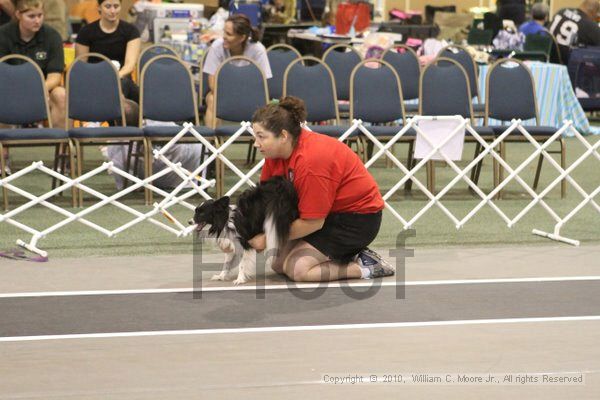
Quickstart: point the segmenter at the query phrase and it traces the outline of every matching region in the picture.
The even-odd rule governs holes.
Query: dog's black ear
[[[228,196],[224,196],[215,201],[215,205],[218,206],[223,207],[228,207],[230,203],[230,197]]]

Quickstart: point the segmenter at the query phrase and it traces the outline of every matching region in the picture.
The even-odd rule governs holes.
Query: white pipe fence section
[[[568,121],[542,144],[537,141],[518,120],[514,120],[501,135],[488,142],[477,133],[468,120],[458,116],[427,117],[418,116],[410,119],[384,144],[359,120],[354,120],[339,140],[345,142],[357,129],[365,139],[373,143],[374,153],[365,165],[369,170],[380,158],[385,157],[400,170],[399,179],[383,196],[387,210],[401,222],[403,229],[409,229],[434,206],[438,207],[452,222],[458,230],[463,226],[486,205],[493,209],[506,224],[509,229],[518,222],[538,203],[548,213],[555,223],[554,231],[549,233],[534,229],[534,234],[578,246],[579,241],[561,236],[560,229],[589,203],[600,215],[600,206],[594,199],[600,192],[600,184],[590,193],[586,192],[570,174],[590,156],[600,162],[600,139],[592,145]],[[114,166],[112,162],[107,162],[75,179],[71,179],[45,166],[40,160],[0,181],[0,186],[26,198],[28,202],[0,215],[0,223],[6,222],[33,236],[28,242],[17,240],[17,244],[45,257],[47,253],[38,247],[38,241],[65,226],[76,221],[107,236],[112,237],[145,221],[149,222],[180,238],[188,235],[196,228],[178,220],[168,209],[178,204],[193,212],[196,205],[187,201],[190,197],[198,195],[205,199],[211,198],[205,190],[215,185],[215,180],[206,180],[198,175],[217,158],[240,179],[225,193],[230,197],[246,185],[254,186],[252,178],[259,173],[265,160],[258,161],[246,174],[224,155],[224,151],[246,131],[254,136],[250,122],[243,122],[237,132],[217,148],[195,130],[192,124],[186,124],[177,135],[159,150],[153,150],[153,157],[162,161],[166,168],[144,179],[140,179]],[[188,133],[194,136],[210,154],[194,171],[185,170],[180,163],[173,163],[166,156],[169,149]],[[411,219],[407,220],[391,205],[390,199],[409,180],[430,199]],[[465,181],[469,187],[482,200],[460,220],[441,202],[452,188],[461,181]],[[508,175],[486,195],[468,176],[482,159],[489,155]],[[423,140],[431,150],[409,170],[390,150],[394,144],[413,132],[417,132],[418,140]],[[456,176],[435,194],[416,178],[416,173],[434,159],[443,159]],[[524,169],[540,155],[560,174],[538,194],[520,176]],[[564,180],[568,182],[583,199],[562,219],[543,198]],[[496,150],[508,136],[516,133],[522,136],[536,149],[514,169],[506,162]],[[584,147],[585,151],[565,169],[547,153],[547,148],[567,133],[571,133]],[[448,145],[454,136],[461,135],[464,131],[480,144],[483,150],[462,169],[448,155]],[[498,194],[512,181],[517,182],[532,199],[514,218],[508,217],[499,206]],[[58,179],[62,185],[40,196],[36,196],[10,183],[34,171],[40,171]],[[75,213],[67,210],[47,200],[73,187],[97,197],[101,201]],[[16,216],[27,211],[37,205],[41,205],[64,216],[63,220],[41,231],[16,220]],[[133,215],[134,219],[113,230],[109,230],[85,218],[89,214],[107,205],[112,205]],[[115,173],[131,181],[132,185],[110,196],[101,193],[85,185],[85,181],[101,173]],[[122,203],[120,199],[124,196],[142,187],[162,196],[162,201],[154,203],[149,211],[144,213]],[[458,125],[443,140],[437,141],[419,127],[419,121],[454,120]],[[154,186],[153,181],[173,171],[183,180],[178,186],[169,192]],[[170,225],[155,218],[159,213],[167,218]]]

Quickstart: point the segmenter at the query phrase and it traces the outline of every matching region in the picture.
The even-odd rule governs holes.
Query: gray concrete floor
[[[214,333],[205,335],[91,338],[0,342],[0,399],[141,399],[322,398],[364,399],[366,395],[372,398],[541,399],[600,399],[600,320],[503,323],[307,331]],[[95,290],[176,288],[192,287],[193,265],[191,256],[145,257],[52,260],[44,264],[0,260],[0,293]],[[406,281],[584,276],[599,275],[600,245],[585,245],[578,249],[559,244],[540,247],[417,249],[414,257],[406,261]],[[586,383],[579,385],[473,385],[411,384],[331,385],[322,383],[324,374],[402,374],[515,374],[582,373]],[[428,319],[436,310],[436,303],[424,299],[419,305],[429,310]],[[267,283],[285,284],[280,277],[268,273]],[[209,285],[232,285],[207,281],[212,273],[207,272],[202,281]],[[556,307],[549,302],[545,313],[556,316]],[[589,304],[584,295],[578,299],[576,290],[568,297]],[[215,262],[222,257],[214,254],[206,259]],[[40,316],[40,328],[50,321]],[[8,321],[0,317],[0,325]]]

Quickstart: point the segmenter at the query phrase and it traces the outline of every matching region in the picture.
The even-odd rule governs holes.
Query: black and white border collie
[[[249,245],[248,241],[260,233],[265,233],[266,237],[267,267],[271,265],[274,259],[277,249],[282,249],[288,239],[291,223],[299,217],[297,193],[292,183],[284,178],[277,176],[243,192],[235,205],[230,205],[230,199],[226,196],[216,200],[208,200],[196,208],[192,223],[197,224],[196,231],[200,232],[205,226],[209,226],[208,233],[209,237],[215,238],[220,249],[227,254],[221,273],[212,276],[212,280],[228,280],[230,273],[235,267],[239,266],[237,278],[232,282],[237,285],[245,283],[256,276],[256,251]]]

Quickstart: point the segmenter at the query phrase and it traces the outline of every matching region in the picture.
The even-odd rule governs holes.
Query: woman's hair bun
[[[285,97],[281,98],[278,105],[282,108],[289,112],[291,116],[295,123],[299,125],[303,123],[306,119],[307,115],[304,101],[298,97],[290,96]]]

